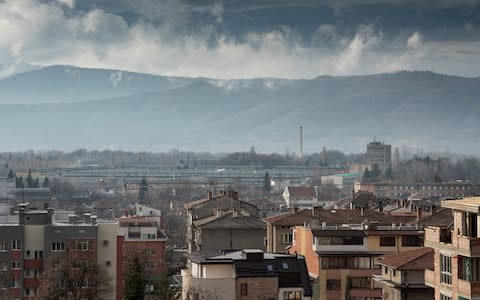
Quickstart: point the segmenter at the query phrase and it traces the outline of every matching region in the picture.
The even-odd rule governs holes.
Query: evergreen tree
[[[148,184],[145,178],[142,178],[139,189],[139,203],[144,203],[145,195],[148,190]]]
[[[31,174],[31,169],[29,169],[28,175],[26,179],[27,188],[32,188],[34,185],[34,181]]]
[[[373,182],[375,182],[379,180],[381,175],[381,172],[379,168],[378,164],[374,164],[374,165],[370,174],[371,180]]]
[[[368,182],[370,182],[371,178],[370,172],[368,168],[365,168],[363,175],[363,181]]]
[[[12,169],[10,169],[7,177],[8,179],[12,179],[16,176],[15,175]]]
[[[44,181],[43,179],[42,187],[45,188],[49,187],[50,185],[50,183],[48,177],[45,176]]]
[[[23,177],[21,176],[19,177],[17,177],[16,180],[16,188],[23,188],[25,187]]]
[[[265,174],[263,183],[263,187],[264,191],[269,193],[271,190],[271,181],[270,176],[268,170]]]
[[[39,178],[40,177],[36,177],[35,181],[34,179],[33,187],[35,188],[39,188],[40,187]]]
[[[385,179],[389,180],[393,180],[394,176],[393,171],[391,166],[389,166],[385,172]]]
[[[125,300],[136,300],[145,299],[146,286],[148,282],[147,276],[143,261],[138,253],[132,253],[128,260],[126,273],[124,279],[124,285],[123,292]]]

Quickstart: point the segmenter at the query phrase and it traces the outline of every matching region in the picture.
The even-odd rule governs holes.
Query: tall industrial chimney
[[[300,147],[299,152],[300,158],[303,158],[303,126],[300,126]]]

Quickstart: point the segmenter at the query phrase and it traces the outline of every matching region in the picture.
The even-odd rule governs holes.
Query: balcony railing
[[[435,287],[435,272],[432,270],[425,269],[425,284],[432,287]]]

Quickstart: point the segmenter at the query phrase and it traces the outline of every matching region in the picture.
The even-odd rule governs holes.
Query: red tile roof
[[[289,185],[288,190],[290,197],[297,198],[315,198],[318,196],[314,187],[290,187]]]
[[[273,225],[286,225],[288,226],[301,225],[312,220],[316,220],[319,222],[326,222],[327,225],[350,224],[359,224],[365,221],[376,222],[380,225],[388,225],[393,223],[397,224],[401,223],[406,224],[415,220],[417,216],[397,216],[389,215],[370,209],[364,209],[363,212],[359,209],[338,209],[334,210],[326,209],[318,209],[314,216],[311,209],[305,209],[295,213],[291,212],[266,218],[265,217],[264,221]]]
[[[396,269],[405,270],[417,270],[428,269],[433,270],[434,266],[434,250],[425,246],[424,248],[408,251],[402,252],[398,254],[393,255],[389,255],[381,257],[378,261],[379,264]]]

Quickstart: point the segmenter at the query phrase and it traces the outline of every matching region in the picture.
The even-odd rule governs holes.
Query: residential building
[[[8,280],[9,296],[15,299],[35,299],[40,283],[38,275],[49,267],[48,263],[52,261],[54,257],[80,257],[103,268],[111,278],[112,290],[111,298],[114,298],[115,282],[115,263],[116,245],[115,240],[117,229],[117,224],[113,222],[98,223],[95,216],[85,215],[83,220],[79,222],[77,218],[72,216],[69,223],[55,223],[53,209],[41,210],[31,210],[28,204],[19,205],[19,215],[16,223],[2,224],[2,230],[0,234],[0,273],[1,277]],[[85,293],[94,287],[87,286],[88,278],[77,287]],[[98,240],[100,238],[109,242],[99,245]],[[5,286],[5,282],[0,283]]]
[[[373,141],[367,145],[366,159],[366,163],[373,166],[377,164],[380,171],[385,172],[391,165],[391,145],[387,145],[382,142]]]
[[[15,179],[13,178],[0,178],[0,200],[14,200],[15,198]]]
[[[311,208],[317,206],[329,207],[334,206],[335,200],[328,197],[327,199],[324,195],[320,196],[316,188],[312,186],[307,187],[293,186],[287,186],[284,191],[282,195],[286,202],[287,208]]]
[[[52,267],[58,261],[66,258],[75,260],[75,267],[71,267],[73,275],[78,264],[84,262],[88,265],[96,265],[104,271],[111,285],[111,293],[108,299],[123,299],[123,277],[129,250],[134,249],[141,251],[152,280],[157,279],[159,275],[165,271],[165,247],[166,237],[161,227],[161,211],[137,204],[131,214],[116,220],[99,220],[96,216],[86,212],[81,218],[72,214],[65,218],[65,214],[61,212],[55,213],[53,209],[40,210],[31,208],[30,204],[20,204],[17,217],[1,218],[10,221],[1,225],[2,229],[0,233],[0,287],[8,288],[8,297],[15,299],[35,299],[40,289],[40,280],[39,275]],[[86,294],[94,289],[89,278],[82,278],[73,288],[79,290],[81,294]]]
[[[380,257],[377,262],[381,267],[381,275],[374,275],[374,280],[380,284],[382,289],[382,299],[389,300],[416,300],[433,299],[434,296],[432,288],[425,285],[425,270],[433,270],[433,249],[427,247],[403,252],[397,254]]]
[[[359,224],[365,221],[366,219],[376,221],[380,220],[381,224],[402,223],[409,223],[415,221],[415,216],[405,216],[399,217],[386,215],[382,213],[372,209],[361,208],[357,209],[340,209],[332,210],[319,207],[315,207],[312,209],[306,209],[302,210],[295,208],[286,213],[268,217],[264,219],[267,231],[267,251],[275,253],[286,253],[292,245],[293,239],[293,228],[296,226],[301,226],[305,224],[319,224],[324,223],[328,225],[338,225],[346,223]]]
[[[220,254],[224,250],[237,250],[245,248],[265,249],[265,223],[261,220],[259,209],[254,205],[238,199],[238,193],[232,191],[227,192],[222,192],[216,196],[209,192],[206,199],[204,199],[185,204],[187,211],[187,240],[189,253],[200,253],[211,256]]]
[[[353,172],[351,173],[342,173],[338,174],[326,175],[321,177],[322,185],[328,183],[332,184],[342,192],[348,194],[350,194],[354,187],[354,183],[360,179],[360,173]]]
[[[305,257],[310,276],[315,280],[316,284],[314,289],[315,299],[368,299],[381,299],[382,295],[380,286],[373,281],[373,275],[380,275],[381,271],[376,263],[379,256],[418,248],[423,246],[423,229],[417,225],[404,225],[413,219],[406,217],[393,217],[375,211],[364,209],[358,210],[336,210],[328,211],[309,224],[295,227],[293,233],[293,242],[289,252],[293,254],[300,254]],[[328,218],[329,213],[332,217]]]
[[[453,222],[452,226],[445,228],[434,226],[425,228],[425,245],[434,249],[434,270],[426,270],[425,275],[425,283],[436,291],[434,293],[436,300],[464,299],[476,299],[480,298],[480,231],[479,229],[480,197],[471,197],[458,200],[441,201],[441,206],[453,210]]]
[[[424,197],[438,197],[443,199],[448,198],[454,198],[472,196],[478,193],[479,187],[469,182],[462,182],[426,183],[386,183],[388,182],[371,183],[355,182],[354,187],[355,194],[360,191],[371,192],[377,197],[381,198],[384,197],[402,199],[406,199],[413,195]]]
[[[189,268],[182,270],[182,299],[186,300],[193,299],[221,299],[230,300],[253,299],[304,300],[311,299],[312,292],[305,261],[302,256],[266,253],[258,249],[244,249],[242,250],[208,258],[196,255],[189,255]]]
[[[158,279],[158,276],[166,271],[166,244],[167,238],[162,228],[161,211],[137,203],[134,208],[133,214],[124,216],[118,219],[117,256],[117,282],[116,299],[119,300],[123,299],[123,288],[125,269],[126,271],[129,256],[134,254],[140,254],[145,263],[145,268],[150,277],[151,283]]]

